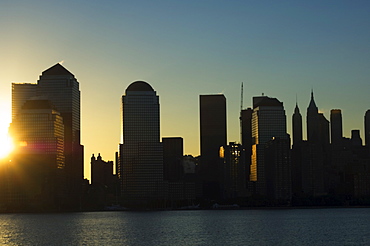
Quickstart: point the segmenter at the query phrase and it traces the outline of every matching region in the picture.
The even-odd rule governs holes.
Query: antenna
[[[243,109],[243,81],[241,84],[241,98],[240,111],[244,110]]]
[[[242,127],[243,129],[242,125],[243,121],[242,123],[242,118],[243,102],[243,81],[241,84],[241,95],[240,110],[240,118],[239,116],[240,124],[240,143],[242,143]]]

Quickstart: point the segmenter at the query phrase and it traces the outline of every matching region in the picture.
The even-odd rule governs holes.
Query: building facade
[[[13,154],[11,165],[9,165],[8,175],[9,181],[8,185],[9,189],[9,193],[8,202],[18,209],[26,210],[31,207],[35,209],[54,209],[62,202],[57,200],[62,196],[62,186],[64,189],[63,177],[62,173],[65,167],[64,144],[64,130],[63,119],[61,115],[55,108],[49,100],[27,100],[23,105],[11,123],[10,130],[14,140],[16,148]]]
[[[286,129],[286,117],[283,105],[278,99],[265,96],[260,96],[258,97],[253,97],[252,131],[252,140],[253,138],[252,152],[250,176],[250,181],[255,182],[255,192],[260,195],[267,196],[266,170],[267,171],[265,163],[266,158],[265,153],[265,145],[274,138],[285,140],[289,138]]]
[[[122,97],[122,120],[123,144],[120,145],[120,151],[118,173],[121,183],[121,194],[123,199],[123,203],[127,206],[140,206],[149,207],[156,206],[164,200],[166,196],[166,190],[163,174],[163,147],[160,141],[160,118],[159,97],[153,89],[148,83],[141,81],[137,81],[130,84]]]
[[[206,198],[216,198],[220,196],[220,164],[219,151],[221,146],[226,146],[227,142],[227,134],[226,123],[227,119],[226,114],[226,100],[225,96],[221,94],[215,95],[200,95],[200,151],[201,155],[200,170],[200,177],[203,188],[203,196]]]
[[[336,145],[337,145],[341,144],[343,137],[343,132],[342,117],[341,110],[339,109],[333,109],[331,110],[330,119],[330,128],[331,144]]]
[[[60,113],[63,118],[64,130],[64,138],[65,168],[70,180],[71,187],[83,180],[83,147],[80,143],[80,96],[79,83],[72,73],[71,73],[59,63],[44,71],[43,71],[36,84],[22,84],[12,83],[12,114],[14,118],[26,100],[33,99],[41,99],[50,100],[51,102]]]

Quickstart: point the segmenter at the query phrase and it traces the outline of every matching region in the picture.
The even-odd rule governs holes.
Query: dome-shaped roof
[[[154,91],[152,87],[146,82],[142,81],[136,81],[132,83],[127,87],[126,92],[129,91]]]

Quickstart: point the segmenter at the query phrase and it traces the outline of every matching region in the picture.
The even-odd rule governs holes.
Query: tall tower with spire
[[[309,105],[307,109],[307,115],[306,119],[307,123],[307,140],[312,142],[313,141],[317,141],[319,137],[319,117],[318,108],[315,103],[313,89],[311,92],[311,99]]]
[[[302,191],[308,195],[317,196],[326,195],[325,182],[326,165],[328,164],[329,136],[329,124],[324,115],[318,112],[318,108],[315,103],[313,89],[311,92],[311,99],[307,111],[307,143],[302,151]]]
[[[293,146],[296,146],[301,144],[303,140],[302,131],[302,116],[300,113],[299,106],[298,108],[298,104],[296,101],[296,106],[294,110],[294,113],[292,117],[293,137]]]
[[[297,101],[296,104],[292,118],[293,143],[292,150],[292,157],[291,161],[292,163],[291,168],[292,178],[291,176],[292,184],[292,190],[293,194],[297,194],[301,193],[302,187],[302,147],[303,143],[302,124],[302,116],[299,109]]]

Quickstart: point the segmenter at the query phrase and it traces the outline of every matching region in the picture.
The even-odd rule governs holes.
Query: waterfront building
[[[64,131],[64,144],[65,170],[67,177],[67,192],[75,196],[69,201],[76,204],[81,191],[79,187],[83,184],[83,147],[80,143],[80,96],[79,83],[73,74],[66,69],[59,63],[43,71],[36,84],[22,84],[12,83],[12,114],[14,118],[26,100],[33,99],[47,99],[53,104],[63,119]]]
[[[303,139],[302,120],[302,116],[299,109],[298,104],[297,102],[296,105],[292,118],[292,124],[293,140],[291,160],[291,171],[292,189],[292,193],[295,194],[300,194],[302,191],[302,151]]]
[[[329,127],[329,123],[323,114],[318,112],[318,108],[315,103],[313,91],[311,91],[311,99],[308,107],[306,120],[307,124],[307,142],[302,149],[302,191],[309,196],[319,196],[327,194],[327,180],[325,178],[328,172],[330,144]]]
[[[163,147],[160,141],[160,116],[159,97],[150,85],[143,81],[137,81],[130,84],[122,97],[122,132],[123,142],[120,147],[118,174],[121,184],[121,194],[123,198],[123,203],[127,206],[138,206],[146,207],[159,206],[158,204],[165,199],[168,188],[166,189],[163,174]]]
[[[265,96],[260,96],[258,97],[253,97],[252,131],[252,136],[253,140],[250,176],[250,181],[255,182],[255,190],[257,194],[266,196],[267,194],[266,172],[267,172],[265,149],[267,143],[274,138],[285,139],[285,140],[289,138],[286,129],[286,117],[283,105],[278,99]]]
[[[240,122],[241,120],[241,143],[244,150],[244,165],[247,187],[250,188],[248,184],[249,184],[250,169],[252,152],[252,116],[253,110],[252,108],[248,108],[241,111]]]
[[[64,143],[64,131],[63,118],[49,100],[27,100],[17,113],[10,126],[10,131],[13,137],[16,147],[12,156],[12,160],[8,170],[8,203],[12,204],[18,208],[27,210],[27,208],[42,209],[48,206],[50,207],[45,209],[55,209],[60,203],[61,188],[65,184],[60,182],[64,177],[62,173],[65,166]]]
[[[365,139],[365,146],[368,148],[369,152],[370,155],[370,109],[366,111],[364,118],[364,129],[365,135],[364,133]]]
[[[280,204],[289,204],[292,197],[291,163],[290,152],[290,138],[283,138],[276,137],[267,142],[265,149],[265,161],[266,183],[266,196],[271,199],[278,202]]]
[[[208,198],[218,198],[220,195],[220,167],[219,150],[221,146],[225,146],[227,142],[227,132],[226,123],[227,119],[226,114],[226,99],[224,95],[220,94],[215,94],[213,95],[200,95],[200,151],[201,155],[200,170],[200,178],[203,185],[203,197]]]
[[[113,161],[104,161],[99,153],[97,157],[95,157],[93,153],[91,160],[91,184],[94,185],[98,185],[104,187],[113,187],[113,184],[115,180],[114,178],[113,171]]]
[[[222,161],[221,168],[221,178],[220,182],[221,188],[221,197],[225,199],[232,199],[241,197],[245,197],[247,194],[246,170],[245,161],[245,150],[242,145],[234,142],[230,142],[229,145],[220,148],[220,157]]]

